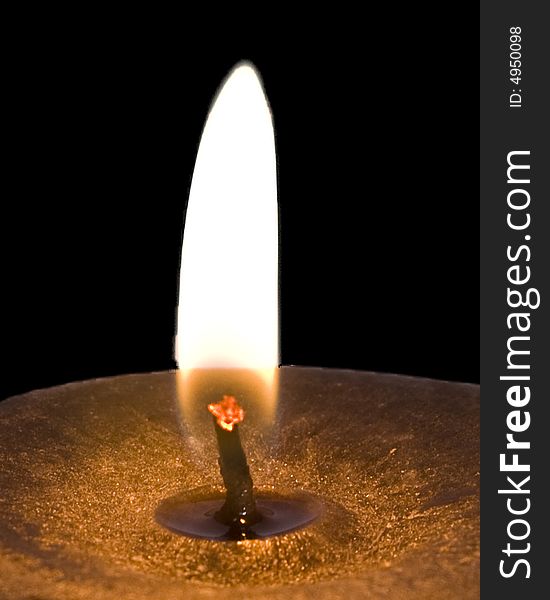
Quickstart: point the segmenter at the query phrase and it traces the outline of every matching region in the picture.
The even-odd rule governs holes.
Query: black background
[[[304,20],[301,26],[279,25],[256,41],[232,32],[225,41],[210,31],[206,21],[159,19],[124,17],[113,26],[108,19],[48,30],[35,22],[33,31],[24,31],[10,53],[7,174],[2,213],[2,370],[0,398],[32,389],[91,377],[171,368],[179,257],[184,211],[201,130],[217,86],[237,60],[250,59],[261,72],[274,115],[278,153],[281,242],[281,358],[283,363],[375,370],[470,382],[479,382],[479,279],[477,129],[477,77],[471,65],[469,91],[464,92],[464,63],[476,64],[478,15],[449,9],[434,11],[435,4],[385,17]],[[430,27],[434,15],[444,26]]]

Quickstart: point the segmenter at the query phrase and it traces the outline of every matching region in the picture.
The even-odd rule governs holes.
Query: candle
[[[211,112],[198,155],[184,237],[178,320],[177,355],[181,371],[124,376],[76,383],[22,395],[0,404],[0,488],[3,494],[0,509],[0,595],[9,598],[235,598],[323,598],[352,597],[425,599],[474,598],[478,593],[479,390],[477,386],[361,372],[277,366],[277,231],[274,145],[269,112],[257,75],[249,65],[240,65],[228,80]],[[234,410],[261,516],[255,536],[231,536],[216,515],[223,503],[224,443],[212,419],[223,419],[228,402]],[[251,225],[241,216],[244,209],[252,210]],[[254,126],[246,131],[241,128],[250,119]],[[230,195],[233,205],[219,203]],[[220,450],[222,475],[216,462]],[[213,169],[212,155],[221,158]],[[235,397],[236,406],[222,396]]]
[[[219,468],[211,455],[198,462],[181,434],[175,373],[152,373],[86,381],[38,391],[4,401],[0,406],[0,483],[3,497],[0,506],[0,597],[19,598],[119,600],[123,598],[327,598],[468,599],[478,597],[478,549],[479,390],[477,386],[390,375],[327,369],[283,367],[280,372],[280,398],[277,418],[278,444],[264,446],[254,431],[247,441],[248,460],[258,491],[300,494],[301,490],[322,500],[324,513],[310,525],[285,535],[239,542],[216,542],[177,535],[156,523],[155,514],[162,501],[180,495],[189,501],[215,490],[223,497]]]

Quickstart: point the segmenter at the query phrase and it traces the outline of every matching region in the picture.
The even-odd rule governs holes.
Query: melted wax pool
[[[157,509],[155,517],[158,523],[173,532],[190,537],[222,541],[235,541],[245,539],[260,539],[291,532],[304,527],[316,520],[322,513],[322,504],[311,494],[302,492],[284,496],[259,494],[256,499],[256,506],[262,518],[256,523],[242,527],[224,524],[215,519],[215,513],[222,505],[224,500],[221,496],[192,500],[184,493],[163,500]]]

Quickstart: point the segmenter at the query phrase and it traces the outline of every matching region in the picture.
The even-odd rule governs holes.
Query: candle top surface
[[[245,592],[249,599],[331,599],[341,597],[387,598],[388,588],[396,600],[475,598],[479,595],[479,386],[379,374],[320,369],[281,368],[277,439],[268,444],[249,426],[241,430],[257,488],[267,493],[306,490],[324,503],[324,515],[309,527],[277,538],[224,543],[182,538],[159,526],[153,517],[160,501],[185,489],[190,499],[213,493],[220,483],[214,454],[194,457],[191,441],[181,435],[176,396],[176,377],[174,372],[134,375],[76,383],[26,394],[0,404],[0,481],[4,502],[0,504],[0,591],[12,599],[35,597],[110,600],[162,597],[167,600],[188,598],[229,599]]]

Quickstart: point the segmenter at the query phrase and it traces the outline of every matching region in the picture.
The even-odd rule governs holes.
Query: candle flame
[[[250,396],[263,397],[264,403],[273,404],[275,395],[275,374],[279,362],[278,325],[278,221],[275,144],[271,113],[257,72],[249,63],[240,63],[227,77],[216,97],[204,128],[194,170],[186,216],[182,249],[175,353],[180,372],[180,398],[185,412],[196,397],[212,402],[213,395],[234,394],[247,403]],[[214,380],[225,381],[226,388],[215,386]],[[216,378],[212,371],[225,372],[224,377]]]

